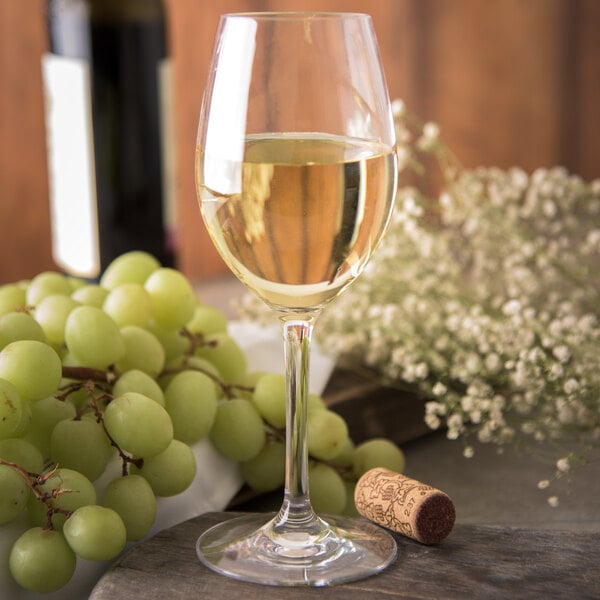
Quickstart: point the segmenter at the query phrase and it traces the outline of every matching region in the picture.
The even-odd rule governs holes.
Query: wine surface
[[[272,134],[247,137],[241,161],[223,160],[198,148],[196,163],[197,184],[203,217],[211,236],[223,259],[243,283],[273,307],[301,310],[321,306],[333,298],[359,274],[379,242],[389,220],[396,183],[396,160],[392,149],[360,139],[314,134]]]

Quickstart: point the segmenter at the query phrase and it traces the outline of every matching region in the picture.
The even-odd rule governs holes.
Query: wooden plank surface
[[[324,392],[324,398],[328,406],[343,417],[348,425],[353,441],[357,443],[376,437],[384,437],[392,440],[399,445],[415,440],[431,432],[425,423],[425,400],[403,390],[390,387],[384,387],[376,381],[349,369],[338,367],[333,373]]]
[[[448,538],[437,546],[426,546],[401,536],[396,536],[400,552],[396,562],[383,573],[361,581],[327,588],[279,588],[239,582],[214,573],[198,562],[195,553],[195,540],[208,527],[225,518],[231,518],[236,513],[209,513],[166,530],[126,553],[99,581],[89,600],[125,600],[142,598],[146,600],[202,598],[208,600],[239,598],[268,600],[272,599],[339,598],[346,600],[370,600],[399,598],[446,599],[482,598],[488,600],[499,598],[540,599],[583,599],[600,597],[600,546],[597,535],[592,533],[529,530],[458,524]]]

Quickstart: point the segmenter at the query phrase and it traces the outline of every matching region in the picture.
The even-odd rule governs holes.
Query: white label
[[[178,221],[177,191],[176,180],[176,159],[174,113],[173,87],[173,68],[171,60],[167,58],[159,62],[158,73],[160,108],[160,123],[163,176],[163,214],[167,235],[175,235]]]
[[[45,93],[48,164],[53,258],[62,269],[75,275],[92,278],[99,276],[100,268],[97,212],[89,64],[84,60],[62,57],[46,53],[42,58],[42,68]]]

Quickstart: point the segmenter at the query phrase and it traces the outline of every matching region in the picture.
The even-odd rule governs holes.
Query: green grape
[[[221,375],[215,366],[207,360],[196,356],[181,355],[171,359],[166,366],[166,370],[180,371],[183,370],[191,370],[203,373],[217,381],[221,381]],[[159,381],[162,388],[165,389],[177,373],[172,372],[160,376]]]
[[[61,359],[53,348],[47,344],[36,340],[18,340],[9,344],[0,351],[0,377],[11,382],[17,390],[22,400],[38,400],[55,392],[59,386],[62,375],[62,368]]]
[[[352,467],[353,464],[355,447],[354,443],[350,437],[347,437],[340,452],[336,456],[326,462],[336,467]]]
[[[119,256],[110,263],[102,275],[100,281],[101,286],[108,289],[113,289],[120,285],[127,283],[134,283],[143,284],[150,275],[161,266],[158,260],[150,254],[142,251],[130,251]]]
[[[93,484],[86,476],[79,472],[68,468],[58,468],[44,483],[38,486],[40,492],[49,494],[56,490],[63,490],[55,497],[51,499],[52,508],[68,511],[73,511],[82,506],[96,504],[97,498],[96,490]],[[27,506],[28,514],[31,522],[35,525],[41,526],[45,525],[47,518],[47,506],[31,493]],[[51,516],[52,524],[55,529],[62,530],[66,518],[64,514],[56,512]]]
[[[328,409],[324,399],[319,394],[313,393],[308,393],[308,409],[309,411],[321,409]]]
[[[215,379],[222,380],[220,372],[214,364],[208,360],[200,357],[192,355],[193,356],[186,356],[185,363],[189,369],[198,371],[202,372],[206,374],[210,377]]]
[[[30,314],[22,312],[10,312],[0,316],[0,349],[4,348],[5,346],[14,341],[23,340],[35,340],[43,342],[47,339],[41,326]]]
[[[165,360],[170,361],[175,358],[184,354],[189,346],[188,340],[183,336],[181,334],[179,329],[165,329],[159,326],[155,322],[150,322],[144,327],[156,336],[161,343],[165,351]]]
[[[27,482],[23,476],[18,473],[16,469],[8,465],[0,464],[0,489],[2,493],[0,495],[0,525],[3,525],[15,519],[26,506],[30,493],[30,489]]]
[[[125,349],[124,355],[116,361],[117,369],[121,372],[137,369],[142,371],[156,378],[163,368],[165,361],[165,353],[162,345],[158,339],[146,329],[133,325],[129,325],[124,327],[120,330]]]
[[[165,397],[162,389],[155,379],[146,373],[138,369],[131,369],[120,375],[113,387],[113,396],[119,396],[127,392],[136,392],[144,395],[150,398],[162,406],[165,406]]]
[[[210,435],[211,440],[219,452],[229,459],[240,462],[250,460],[258,455],[265,444],[266,438],[264,424],[260,415],[251,402],[240,398],[236,398],[219,403],[217,414]]]
[[[141,394],[134,392],[126,392],[109,403],[104,413],[104,424],[109,434],[122,450],[129,453],[135,457],[142,457],[146,460],[164,451],[173,438],[173,424],[166,410],[155,401]]]
[[[80,277],[71,275],[67,275],[67,280],[69,283],[72,292],[76,291],[76,290],[86,286],[87,284],[86,280]]]
[[[106,561],[114,558],[124,549],[126,541],[126,529],[123,521],[116,511],[109,508],[97,505],[86,505],[75,510],[66,521],[63,527],[63,532],[68,544],[78,557],[93,561]]]
[[[105,300],[102,308],[108,315],[112,317],[119,327],[130,325],[144,326],[151,319],[151,302],[150,295],[142,285],[137,283],[126,283],[113,288],[108,295]]]
[[[76,409],[72,403],[60,400],[52,396],[48,396],[33,403],[31,409],[31,422],[28,430],[24,437],[38,448],[42,455],[46,458],[50,456],[50,441],[52,432],[55,426],[61,421],[67,419],[73,419],[76,414]]]
[[[79,306],[70,313],[66,321],[65,338],[68,350],[79,363],[86,366],[99,369],[104,369],[118,360],[125,354],[125,345],[120,330],[112,318],[98,308],[91,306]]]
[[[32,402],[27,401],[23,401],[22,408],[23,408],[21,418],[16,428],[13,433],[12,437],[18,438],[22,437],[27,434],[30,428],[32,419]]]
[[[70,389],[65,401],[75,407],[75,409],[79,409],[84,406],[84,404],[90,400],[90,392],[85,385],[80,385],[84,383],[77,380],[67,378],[63,378],[59,391],[65,386],[76,383],[80,384]],[[70,353],[66,353],[63,357],[63,366],[82,366],[76,361],[75,361]]]
[[[152,273],[145,282],[144,286],[150,295],[152,303],[152,315],[155,322],[161,327],[168,329],[177,329],[182,327],[192,318],[198,299],[190,282],[184,275],[175,269],[167,268],[160,268]]]
[[[343,480],[337,471],[330,466],[323,463],[314,463],[309,466],[309,479],[310,499],[315,512],[323,514],[324,513],[342,514],[347,502],[347,496],[346,487]]]
[[[67,318],[71,311],[80,304],[69,296],[52,294],[45,297],[40,301],[35,310],[35,319],[41,326],[49,343],[59,345],[65,343],[65,326]]]
[[[88,284],[75,290],[70,296],[79,303],[83,305],[93,306],[101,309],[109,292],[108,289],[96,284]]]
[[[241,473],[244,480],[251,489],[258,493],[264,493],[273,491],[283,486],[285,478],[285,446],[282,442],[276,441],[268,441],[256,457],[250,460],[241,463]]]
[[[246,355],[234,339],[227,334],[219,333],[206,338],[207,344],[196,349],[195,353],[196,355],[209,361],[216,367],[222,378],[227,384],[238,384],[244,380],[247,372],[247,362]]]
[[[240,397],[252,402],[254,391],[256,384],[261,377],[268,373],[265,371],[254,371],[252,372],[247,372],[244,376],[242,380],[235,385],[241,386],[236,390],[236,394]]]
[[[24,404],[13,384],[6,380],[0,378],[0,439],[14,437],[22,422],[25,409]]]
[[[257,410],[266,421],[278,428],[284,428],[286,424],[286,381],[283,375],[271,373],[266,373],[257,380],[253,390],[252,401]]]
[[[105,470],[112,453],[107,437],[101,425],[91,418],[84,418],[77,420],[63,420],[57,423],[52,432],[50,440],[50,458],[62,467],[78,471],[92,481],[96,480]]]
[[[175,438],[188,444],[192,444],[207,436],[212,427],[217,413],[217,390],[214,381],[202,372],[189,370],[176,374],[165,389],[165,405],[173,423],[174,434]]]
[[[26,304],[29,306],[36,306],[45,297],[53,294],[57,294],[69,296],[73,290],[66,276],[58,272],[46,271],[35,276],[29,283],[26,290]]]
[[[359,478],[370,469],[379,467],[388,469],[397,472],[402,472],[405,465],[405,459],[404,454],[400,448],[390,440],[382,438],[373,438],[362,443],[355,448],[353,460],[353,470],[357,479]]]
[[[354,517],[359,517],[361,516],[356,507],[354,499],[354,494],[356,486],[356,481],[350,481],[344,480],[344,484],[346,488],[346,504],[343,510],[343,514],[347,516]]]
[[[117,512],[123,521],[126,529],[126,536],[128,541],[140,540],[149,533],[155,521],[157,509],[156,497],[148,481],[140,475],[133,474],[114,479],[109,483],[105,490],[103,498],[103,505]]]
[[[186,490],[193,482],[197,469],[195,457],[191,448],[183,442],[173,439],[166,449],[159,454],[144,460],[143,468],[132,467],[132,472],[143,476],[148,482],[156,496],[167,497],[179,494]]]
[[[55,591],[63,587],[68,583],[75,571],[76,565],[76,557],[61,532],[53,530],[46,530],[39,527],[35,527],[28,530],[19,537],[12,548],[9,559],[9,568],[12,575],[18,584],[28,590],[40,593],[47,593]]]
[[[317,410],[309,411],[307,424],[308,450],[309,454],[315,458],[328,461],[333,459],[342,452],[347,444],[348,434],[348,429],[346,423],[342,417],[333,411],[320,409],[322,410]]]
[[[26,440],[21,438],[10,438],[0,440],[0,458],[18,465],[30,473],[41,473],[44,465],[44,459],[39,449]]]
[[[17,310],[26,306],[26,292],[24,288],[16,284],[7,284],[0,287],[0,316]]]
[[[255,386],[259,379],[269,372],[265,371],[253,371],[251,372],[247,372],[244,377],[240,384],[248,388],[252,388],[252,392],[249,392],[250,394],[249,398],[250,400]]]
[[[198,305],[195,310],[192,317],[185,326],[189,331],[195,333],[201,333],[206,336],[209,336],[218,333],[227,333],[228,329],[228,321],[226,315],[220,310],[215,307],[204,305]]]

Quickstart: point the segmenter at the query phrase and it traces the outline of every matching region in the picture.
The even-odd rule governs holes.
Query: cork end
[[[449,535],[453,528],[456,517],[455,507],[452,501],[446,494],[439,492],[428,497],[419,507],[415,517],[415,525],[414,529],[415,537],[419,541],[427,545],[436,544],[442,541]]]

